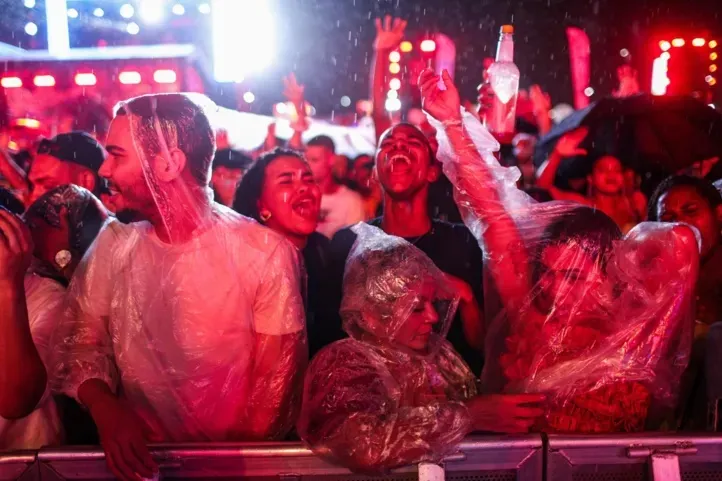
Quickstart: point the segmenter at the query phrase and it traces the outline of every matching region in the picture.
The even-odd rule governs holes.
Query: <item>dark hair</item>
[[[186,156],[192,177],[202,186],[208,186],[210,175],[210,168],[215,150],[215,137],[208,118],[202,108],[184,94],[171,93],[173,94],[153,94],[137,97],[123,103],[117,108],[116,115],[129,115],[140,118],[136,134],[144,147],[147,155],[156,155],[161,152],[161,143],[154,124],[156,116],[165,141],[181,150]]]
[[[650,198],[648,204],[648,219],[651,221],[658,221],[657,208],[659,201],[664,194],[678,187],[688,187],[693,189],[703,198],[708,202],[709,206],[713,209],[722,204],[722,195],[713,184],[706,180],[687,175],[669,176],[659,184]]]
[[[398,127],[407,127],[412,129],[418,132],[426,147],[428,151],[429,159],[431,166],[437,163],[436,155],[433,148],[431,143],[428,137],[420,128],[413,124],[409,122],[401,122],[396,124],[395,124],[384,132],[381,137],[388,132]],[[380,146],[380,140],[378,145]]]
[[[327,149],[333,153],[335,153],[336,147],[334,141],[328,136],[324,135],[320,135],[311,139],[306,143],[306,147],[313,147],[317,146],[319,147],[323,147]]]
[[[0,187],[0,207],[2,207],[14,214],[19,215],[23,213],[25,209],[23,203],[10,191],[4,188]]]
[[[244,175],[237,190],[233,204],[233,209],[240,214],[254,219],[261,222],[258,206],[258,202],[261,196],[267,168],[273,161],[281,157],[294,157],[305,162],[305,160],[301,154],[295,151],[287,149],[277,148],[261,155]]]
[[[240,151],[229,149],[216,150],[212,165],[213,169],[220,167],[224,167],[232,169],[236,169],[245,170],[253,164],[253,159],[249,156]]]

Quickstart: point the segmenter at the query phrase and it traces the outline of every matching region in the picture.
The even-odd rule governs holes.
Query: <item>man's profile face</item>
[[[115,118],[111,124],[106,143],[107,156],[99,172],[100,176],[107,179],[110,193],[111,203],[122,206],[126,209],[132,210],[142,213],[155,206],[152,195],[145,176],[143,162],[149,163],[151,159],[143,159],[136,150],[133,141],[129,117],[122,115]],[[147,174],[152,177],[151,166],[146,164]]]
[[[34,159],[29,170],[28,179],[30,183],[30,194],[29,203],[33,202],[47,192],[59,186],[70,184],[78,184],[72,164],[61,160],[48,154],[37,154]],[[80,185],[93,191],[93,186]]]

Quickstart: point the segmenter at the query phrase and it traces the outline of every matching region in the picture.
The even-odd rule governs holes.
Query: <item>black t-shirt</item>
[[[313,233],[309,238],[305,247],[302,252],[306,276],[305,294],[306,310],[306,322],[310,357],[324,346],[338,339],[340,335],[335,329],[330,329],[329,320],[335,320],[335,317],[330,310],[334,308],[333,302],[329,302],[329,296],[326,279],[330,261],[329,251],[330,243],[329,239],[319,233]]]
[[[431,230],[425,235],[406,239],[426,254],[440,270],[463,280],[470,285],[483,313],[483,264],[482,253],[476,240],[468,229],[463,224],[454,224],[433,219]],[[337,313],[335,325],[340,327],[340,317],[338,313],[341,304],[343,277],[346,259],[356,239],[356,235],[349,227],[338,232],[331,242],[331,260],[328,279],[331,297],[330,301],[334,304],[333,311]],[[468,344],[464,335],[460,315],[458,311],[449,329],[447,338],[473,371],[479,377],[483,366],[483,354]],[[376,218],[368,223],[377,227],[381,226],[381,218]],[[338,339],[345,337],[342,333]]]

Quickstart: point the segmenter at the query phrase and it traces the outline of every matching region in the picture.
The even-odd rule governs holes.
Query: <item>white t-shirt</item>
[[[6,450],[13,449],[37,449],[44,446],[60,444],[63,438],[62,426],[55,403],[48,389],[34,411],[25,418],[17,420],[6,420],[0,416],[0,449]],[[31,335],[43,362],[48,366],[49,344],[54,330],[62,313],[65,291],[64,287],[55,281],[32,274],[28,274],[25,278],[26,301]]]
[[[317,231],[324,235],[330,239],[339,230],[354,224],[367,220],[363,200],[359,194],[344,186],[340,186],[336,192],[332,194],[322,196],[320,217]]]
[[[123,395],[161,438],[168,441],[225,441],[240,417],[250,396],[252,363],[258,334],[277,336],[302,331],[305,327],[304,309],[300,291],[301,282],[297,250],[278,234],[215,203],[212,218],[206,227],[191,240],[179,245],[168,245],[159,240],[150,224],[144,222],[127,225],[114,222],[102,231],[76,273],[69,289],[69,303],[78,313],[63,332],[68,347],[59,366],[66,371],[65,392],[77,397],[77,388],[86,380],[96,378],[104,380]]]

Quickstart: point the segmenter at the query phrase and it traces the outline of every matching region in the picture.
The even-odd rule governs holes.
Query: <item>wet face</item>
[[[78,185],[92,191],[94,188],[94,183],[93,174],[88,171],[86,176],[82,174],[85,169],[72,163],[63,161],[48,154],[37,154],[32,163],[28,175],[28,179],[31,186],[30,197],[29,201],[32,203],[47,192],[57,187],[64,185],[73,184]],[[91,178],[93,182],[88,182]]]
[[[110,202],[119,210],[128,210],[135,211],[146,217],[155,204],[149,187],[146,181],[141,160],[133,144],[130,121],[127,116],[122,115],[117,117],[112,121],[108,135],[106,146],[108,154],[99,172],[100,175],[108,180],[108,186],[110,193]]]
[[[582,307],[584,301],[590,299],[589,292],[600,287],[603,280],[603,273],[595,258],[586,250],[573,243],[567,243],[559,245],[553,244],[544,248],[541,254],[540,263],[541,275],[539,279],[539,286],[540,292],[537,299],[538,306],[544,312],[555,311],[561,315],[568,315]]]
[[[235,193],[243,175],[243,171],[240,169],[234,169],[223,166],[220,166],[213,169],[211,180],[211,186],[217,194],[217,202],[230,207],[232,205]]]
[[[267,167],[261,197],[259,201],[259,212],[270,214],[266,226],[286,236],[297,238],[307,237],[315,231],[318,223],[321,199],[320,189],[308,165],[298,158],[291,156],[281,156],[271,162]]]
[[[333,152],[322,146],[309,146],[305,152],[305,157],[309,165],[317,184],[322,185],[327,182],[332,175],[332,170],[335,157]]]
[[[624,178],[622,165],[618,158],[610,156],[605,156],[597,160],[594,165],[590,179],[591,184],[595,192],[597,192],[608,195],[616,195],[622,192],[624,187]]]
[[[391,128],[381,138],[376,157],[376,172],[379,180],[385,192],[392,197],[399,199],[407,199],[437,180],[440,173],[438,166],[431,164],[430,154],[427,140],[421,131],[411,126],[402,124]]]
[[[705,258],[720,242],[720,230],[722,223],[722,206],[714,210],[703,196],[698,194],[694,187],[680,186],[672,189],[661,196],[656,206],[658,219],[663,222],[677,222],[686,223],[696,228],[700,233],[702,240],[702,257]]]
[[[411,311],[407,319],[394,336],[394,342],[417,351],[424,351],[428,349],[430,339],[434,329],[435,324],[439,322],[439,316],[433,304],[436,295],[436,291],[434,283],[430,281],[424,284],[413,300]]]
[[[364,191],[370,191],[374,180],[373,176],[374,160],[369,156],[365,155],[357,158],[354,163],[353,168],[350,174],[350,178]]]

